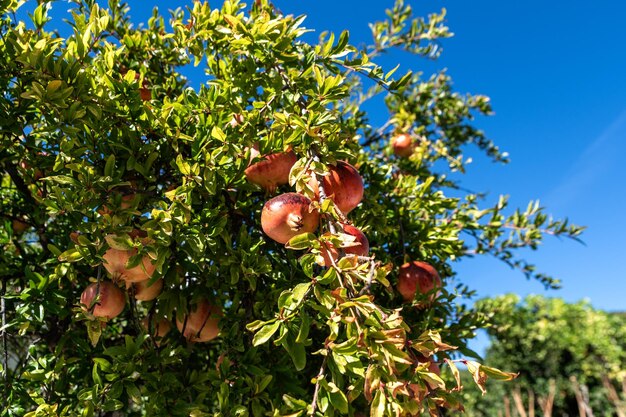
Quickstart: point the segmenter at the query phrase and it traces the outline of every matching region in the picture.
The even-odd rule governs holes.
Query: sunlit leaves
[[[471,290],[453,284],[451,261],[470,255],[490,253],[534,275],[534,270],[513,255],[516,248],[536,248],[544,234],[577,237],[582,229],[548,218],[537,204],[510,215],[504,198],[493,207],[480,207],[478,195],[457,191],[448,171],[463,172],[469,162],[463,153],[465,145],[474,145],[498,161],[507,157],[471,123],[474,114],[490,114],[488,98],[456,93],[445,73],[423,79],[407,68],[380,66],[376,56],[397,47],[432,59],[441,51],[438,40],[450,35],[441,12],[425,19],[412,17],[411,8],[398,0],[384,21],[372,24],[373,46],[351,46],[348,32],[323,34],[316,45],[302,40],[304,16],[283,15],[266,0],[250,2],[225,1],[219,10],[200,0],[170,13],[169,25],[155,8],[146,25],[131,21],[128,6],[110,0],[107,9],[91,0],[72,3],[66,24],[51,21],[50,1],[33,7],[31,22],[15,22],[12,13],[3,13],[0,23],[0,72],[1,172],[0,271],[7,318],[2,327],[15,368],[10,370],[12,402],[23,408],[12,414],[34,413],[95,415],[119,410],[129,414],[246,415],[354,415],[356,410],[382,416],[437,412],[440,407],[458,410],[459,373],[453,351],[469,352],[463,344],[485,317],[455,304],[455,296],[471,297]],[[264,237],[259,225],[259,211],[268,196],[246,181],[245,173],[254,145],[264,155],[291,149],[299,158],[286,185],[276,192],[299,191],[310,197],[323,218],[320,230],[295,236],[283,247]],[[125,313],[105,323],[74,307],[89,280],[108,280],[124,286],[117,274],[109,275],[101,262],[110,248],[133,253],[123,267],[139,266],[144,258],[154,261],[156,279],[164,279],[163,291],[155,301],[136,301],[130,288]],[[345,160],[353,163],[367,184],[363,202],[346,218],[330,198],[318,202],[310,178],[328,174],[328,165]],[[430,304],[402,303],[394,289],[397,265],[414,258],[432,261],[448,285]],[[174,322],[186,316],[201,299],[220,305],[219,335],[208,344],[192,343],[182,336]],[[391,132],[405,129],[419,138],[414,153],[403,161],[392,156],[386,147]],[[369,256],[344,256],[355,237],[338,231],[344,222],[363,229],[372,245]],[[362,105],[365,99],[385,99],[391,117],[382,127],[374,127]],[[190,64],[203,67],[198,86],[190,84],[184,76]],[[322,267],[319,258],[328,243],[337,248],[337,259]],[[475,365],[480,384],[484,376],[507,377],[500,371]],[[141,323],[166,323],[172,330],[162,337]],[[24,221],[25,230],[13,230],[14,221]]]

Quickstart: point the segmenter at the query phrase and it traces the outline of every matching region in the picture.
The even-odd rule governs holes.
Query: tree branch
[[[319,393],[320,385],[320,379],[324,377],[324,373],[328,356],[324,356],[321,367],[320,366],[319,372],[316,378],[316,380],[313,398],[311,403],[312,407],[311,411],[309,414],[310,416],[314,416],[316,412],[317,408],[317,401]]]

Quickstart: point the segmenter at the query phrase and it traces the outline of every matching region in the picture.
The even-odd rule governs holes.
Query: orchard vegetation
[[[529,416],[534,408],[536,415],[551,416],[621,417],[626,415],[626,316],[622,313],[609,313],[595,309],[586,301],[570,304],[561,299],[530,296],[521,301],[518,296],[510,294],[490,299],[479,300],[475,306],[487,315],[490,325],[486,328],[492,341],[484,361],[491,366],[506,366],[519,372],[519,377],[511,384],[487,384],[487,395],[482,397],[478,389],[468,389],[466,393],[468,417],[489,416]]]
[[[516,375],[481,365],[466,343],[486,321],[486,314],[463,303],[474,294],[453,271],[454,262],[470,256],[492,256],[551,288],[559,283],[517,255],[520,249],[536,249],[546,234],[576,238],[583,229],[548,216],[536,201],[521,209],[510,209],[504,196],[493,206],[459,186],[469,160],[463,152],[472,147],[498,163],[508,159],[473,123],[474,117],[492,113],[488,97],[454,92],[450,77],[443,72],[424,77],[401,68],[384,68],[376,63],[381,55],[398,49],[429,60],[441,53],[441,40],[452,35],[445,23],[445,11],[419,18],[400,0],[371,27],[372,43],[353,47],[347,34],[321,33],[318,42],[305,42],[304,18],[282,13],[267,0],[224,2],[219,9],[199,0],[169,13],[167,20],[156,9],[147,23],[131,22],[126,4],[110,1],[107,7],[93,0],[69,2],[68,19],[56,18],[50,1],[26,2],[0,0],[0,235],[2,416],[379,416],[438,415],[463,408],[459,372],[467,372],[481,387],[487,378],[510,379]],[[386,103],[389,120],[376,126],[362,106],[369,99]],[[193,65],[205,69],[201,87],[194,89],[183,73]],[[516,371],[514,362],[502,368]]]

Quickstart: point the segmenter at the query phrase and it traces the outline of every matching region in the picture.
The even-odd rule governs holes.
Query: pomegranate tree
[[[449,35],[444,15],[436,13],[424,20],[412,18],[408,2],[397,1],[388,14],[372,24],[372,45],[351,46],[348,32],[323,35],[312,44],[303,20],[269,1],[190,1],[164,19],[156,9],[145,23],[134,21],[123,2],[73,1],[60,14],[52,0],[24,2],[0,1],[0,178],[0,367],[11,415],[54,414],[238,415],[393,416],[454,413],[460,397],[450,373],[435,388],[425,383],[428,364],[415,360],[414,353],[436,358],[439,365],[463,354],[446,352],[454,345],[464,352],[465,340],[483,320],[469,310],[456,309],[454,297],[472,293],[458,290],[430,302],[442,280],[412,264],[397,273],[400,259],[435,259],[448,274],[457,259],[486,253],[524,268],[527,275],[539,275],[514,253],[519,248],[539,246],[543,232],[575,235],[569,224],[550,220],[537,205],[508,217],[505,199],[495,206],[458,186],[470,153],[507,159],[472,123],[472,118],[491,111],[487,98],[454,92],[447,72],[421,76],[402,65],[397,69],[376,62],[392,48],[435,57],[440,51],[438,39]],[[175,329],[166,348],[157,344],[171,326]],[[81,298],[100,319],[70,304],[79,302]],[[151,337],[136,324],[148,316]],[[28,224],[12,233],[13,218]],[[95,275],[101,279],[97,291],[87,280]],[[417,133],[432,136],[434,147]],[[415,144],[415,155],[402,160]],[[125,297],[133,308],[123,312]]]

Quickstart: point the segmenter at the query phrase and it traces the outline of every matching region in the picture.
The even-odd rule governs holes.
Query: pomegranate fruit
[[[369,252],[369,243],[367,237],[357,228],[348,224],[342,225],[343,233],[353,236],[357,239],[352,244],[354,245],[342,248],[346,255],[368,256]],[[321,254],[322,258],[320,262],[317,262],[322,266],[328,266],[332,265],[331,259],[336,262],[338,259],[338,251],[332,243],[327,241],[322,243]]]
[[[80,233],[75,231],[73,232],[71,232],[69,236],[73,243],[78,244],[78,238],[80,235]]]
[[[412,137],[406,133],[403,133],[395,135],[391,138],[391,144],[395,155],[401,157],[408,157],[414,152],[415,144]]]
[[[12,227],[14,235],[20,235],[24,233],[29,227],[29,225],[25,222],[21,220],[17,219],[13,219],[12,222]]]
[[[148,82],[145,78],[139,90],[141,100],[145,101],[149,101],[152,98],[150,89],[148,87]],[[140,74],[136,72],[135,76],[135,80],[138,82],[140,78]]]
[[[437,288],[441,287],[442,283],[438,273],[430,264],[419,261],[414,261],[406,263],[400,267],[397,288],[398,291],[406,301],[412,300],[418,291],[422,294],[426,294]],[[435,295],[432,296],[434,300]]]
[[[140,95],[141,100],[146,101],[147,101],[151,100],[151,96],[152,97],[150,89],[144,86],[139,89]],[[146,85],[146,83],[143,84]]]
[[[265,190],[269,192],[274,192],[278,185],[287,184],[289,181],[289,174],[291,169],[298,159],[292,150],[286,152],[274,153],[264,156],[262,160],[249,166],[245,171],[246,178],[251,182],[260,186]],[[251,158],[255,158],[260,154],[256,148],[251,148]]]
[[[44,175],[43,171],[39,168],[35,168],[32,174],[32,178],[35,182],[36,181],[44,177]],[[23,170],[27,171],[31,169],[31,165],[28,162],[24,161],[20,161],[20,166]],[[38,155],[43,156],[48,155],[40,152],[39,151]]]
[[[269,237],[278,242],[284,244],[288,242],[291,238],[301,233],[312,232],[317,229],[319,222],[319,214],[317,210],[310,211],[311,201],[306,197],[300,194],[294,193],[286,193],[275,197],[266,202],[263,208],[261,216],[261,225],[263,230]]]
[[[181,319],[177,319],[177,326],[180,332],[191,342],[206,342],[211,340],[218,336],[219,332],[219,322],[222,312],[220,307],[212,305],[207,301],[203,300],[193,307],[192,311],[187,314],[185,323],[185,318]]]
[[[103,317],[110,319],[119,315],[124,310],[125,304],[125,297],[123,291],[119,289],[116,285],[111,282],[105,281],[91,284],[82,292],[80,300],[83,310],[90,311],[95,317]],[[98,302],[94,301],[99,296]]]
[[[136,282],[145,281],[151,278],[157,268],[152,262],[151,258],[147,255],[143,256],[139,264],[131,268],[127,268],[126,266],[131,257],[137,254],[136,248],[126,250],[110,247],[103,256],[104,261],[103,265],[112,277],[117,278],[121,278],[128,282]],[[131,237],[135,237],[140,234],[140,231],[131,232]],[[148,242],[144,239],[144,245]]]
[[[141,321],[143,327],[147,330],[149,334],[157,340],[157,345],[159,345],[160,339],[164,338],[168,334],[171,329],[171,322],[164,318],[157,320],[155,316],[150,323],[148,316]]]
[[[134,296],[136,300],[143,301],[150,301],[154,299],[162,292],[163,286],[163,279],[159,279],[150,285],[148,281],[132,282],[126,282],[127,289],[132,287],[134,290]]]
[[[128,195],[123,195],[120,202],[119,209],[125,210],[131,207],[136,195],[134,194],[126,194]],[[113,213],[113,209],[112,211],[106,204],[103,204],[101,208],[96,211],[101,215],[108,214],[110,214],[109,215]]]
[[[329,174],[323,177],[323,185],[326,196],[332,199],[341,212],[346,214],[358,206],[363,197],[364,189],[363,181],[356,168],[348,163],[342,161],[338,161],[336,166],[329,166]],[[319,199],[319,185],[316,178],[312,177],[309,185]]]

